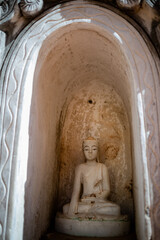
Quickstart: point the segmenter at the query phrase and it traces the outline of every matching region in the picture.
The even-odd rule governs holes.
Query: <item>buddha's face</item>
[[[92,161],[97,159],[98,149],[97,141],[93,140],[85,140],[83,144],[83,149],[86,160]]]

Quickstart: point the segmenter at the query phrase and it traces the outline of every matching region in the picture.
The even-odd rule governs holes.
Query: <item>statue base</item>
[[[126,216],[112,217],[111,216],[104,220],[102,219],[81,218],[80,217],[76,218],[68,218],[62,214],[58,214],[55,220],[55,230],[58,232],[66,234],[75,236],[92,237],[112,237],[123,236],[129,234],[130,227],[130,223]]]

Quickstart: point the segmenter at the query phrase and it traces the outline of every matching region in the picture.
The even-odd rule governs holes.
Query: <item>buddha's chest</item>
[[[102,177],[101,173],[100,168],[96,166],[97,167],[93,167],[86,169],[87,170],[83,172],[81,176],[81,182],[83,185],[84,192],[85,191],[98,192],[100,188],[100,186],[102,183]]]

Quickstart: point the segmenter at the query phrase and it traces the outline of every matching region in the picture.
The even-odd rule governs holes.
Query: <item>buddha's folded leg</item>
[[[89,213],[88,212],[92,206],[92,204],[81,202],[79,202],[78,205],[78,213],[83,213],[81,214],[85,213]]]
[[[78,207],[77,211],[78,209],[77,213],[74,214],[83,213],[87,213],[92,206],[92,205],[81,202],[78,203]],[[63,213],[64,215],[68,215],[68,214],[70,203],[66,204],[63,206]]]
[[[120,214],[120,207],[116,204],[109,202],[105,203],[99,202],[93,203],[89,203],[79,202],[78,205],[77,213],[74,214],[88,214],[86,213],[93,214],[95,216],[119,216]],[[64,215],[68,215],[68,212],[70,204],[68,203],[63,206],[63,213]]]
[[[97,203],[93,205],[94,206],[90,208],[89,212],[92,213],[93,213],[98,216],[98,215],[101,216],[119,216],[120,214],[120,207],[117,205],[113,203],[112,205],[112,203],[106,204],[108,203],[103,203],[99,204]]]

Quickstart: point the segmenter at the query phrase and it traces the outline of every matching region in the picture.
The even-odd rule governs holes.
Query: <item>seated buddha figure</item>
[[[107,200],[110,193],[110,184],[108,171],[107,167],[103,164],[98,162],[98,143],[96,139],[90,137],[83,141],[83,150],[86,162],[81,164],[76,167],[75,172],[75,176],[73,190],[71,200],[71,202],[63,206],[63,214],[69,218],[80,217],[99,219],[106,219],[111,217],[114,218],[120,216],[120,207],[116,204]],[[80,196],[81,191],[82,195]],[[81,189],[82,186],[82,191]]]

